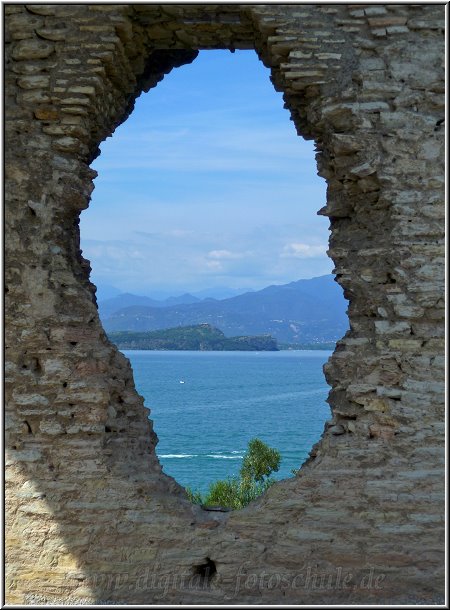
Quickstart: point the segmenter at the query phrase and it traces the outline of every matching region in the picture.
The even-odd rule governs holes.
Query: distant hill
[[[279,286],[270,286],[265,289],[221,300],[206,299],[195,303],[182,304],[163,307],[159,306],[135,305],[122,308],[107,317],[100,311],[105,331],[110,332],[122,330],[137,331],[146,331],[207,323],[219,329],[228,337],[239,335],[254,335],[269,334],[281,342],[294,344],[316,344],[334,342],[343,336],[348,328],[348,319],[346,313],[347,304],[340,286],[333,280],[333,276],[329,275],[306,280],[302,280]]]
[[[278,351],[277,342],[271,336],[243,336],[227,338],[221,331],[208,324],[200,324],[202,325],[182,327],[146,332],[119,331],[108,334],[109,338],[121,349],[166,350],[226,351]]]
[[[97,303],[117,296],[123,291],[113,286],[94,282],[96,285],[96,295]]]
[[[116,312],[122,309],[135,306],[154,307],[165,307],[182,304],[190,304],[200,302],[200,299],[190,294],[184,294],[178,297],[170,297],[164,300],[158,300],[145,296],[141,296],[128,293],[123,293],[113,297],[98,302],[98,307],[100,316],[102,320],[106,319]]]
[[[188,293],[182,295],[177,297],[170,297],[161,302],[163,306],[167,306],[183,304],[188,304],[197,303],[202,300],[193,295]]]

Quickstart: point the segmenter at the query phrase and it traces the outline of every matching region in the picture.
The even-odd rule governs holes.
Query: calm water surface
[[[166,351],[123,351],[132,365],[137,389],[144,398],[159,439],[157,452],[164,471],[185,486],[206,491],[210,482],[238,473],[248,441],[256,436],[280,451],[282,458],[281,467],[275,478],[285,478],[291,476],[291,470],[300,466],[306,458],[311,447],[321,436],[325,421],[330,418],[330,409],[325,401],[329,390],[321,368],[332,352],[324,351],[232,352]]]

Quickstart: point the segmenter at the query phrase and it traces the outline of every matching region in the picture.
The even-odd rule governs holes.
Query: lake
[[[321,436],[325,421],[330,418],[330,410],[326,400],[329,389],[321,369],[332,351],[228,352],[172,351],[142,351],[122,350],[132,364],[137,391],[145,398],[145,405],[151,409],[151,415],[158,438],[157,452],[164,471],[183,485],[206,492],[210,482],[238,473],[249,440],[256,437],[280,451],[282,458],[280,469],[274,476],[278,479],[292,476],[291,470],[300,466],[306,458],[312,446]]]

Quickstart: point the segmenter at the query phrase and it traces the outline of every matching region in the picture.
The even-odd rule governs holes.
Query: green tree
[[[259,439],[255,438],[250,441],[240,470],[239,477],[232,477],[212,483],[205,497],[187,488],[188,496],[192,502],[207,505],[217,505],[233,509],[238,509],[242,508],[258,497],[276,481],[269,476],[274,472],[278,471],[281,459],[280,453],[267,445]]]
[[[276,449],[271,448],[258,438],[254,438],[249,442],[247,451],[244,457],[240,473],[241,479],[245,480],[254,481],[261,483],[273,472],[278,471],[281,459],[280,454]]]

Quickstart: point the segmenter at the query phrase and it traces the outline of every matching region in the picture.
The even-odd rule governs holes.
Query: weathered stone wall
[[[443,227],[443,5],[153,5],[6,5],[6,288],[7,602],[92,600],[128,603],[393,603],[443,600]],[[238,513],[212,513],[191,505],[177,482],[163,474],[154,452],[156,439],[141,398],[137,395],[128,361],[108,341],[99,322],[88,266],[79,249],[78,216],[88,206],[94,173],[89,167],[102,140],[131,113],[135,96],[152,87],[172,69],[193,60],[199,48],[255,49],[272,71],[273,84],[283,94],[299,134],[316,141],[319,172],[328,182],[327,206],[320,211],[331,219],[330,255],[336,264],[336,277],[349,300],[350,332],[341,340],[326,369],[333,419],[298,476],[275,485],[262,499]]]

